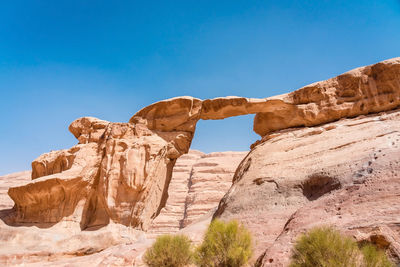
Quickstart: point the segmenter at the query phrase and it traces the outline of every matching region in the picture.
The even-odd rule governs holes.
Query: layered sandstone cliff
[[[150,227],[149,232],[154,234],[173,233],[194,222],[210,211],[217,207],[219,202],[231,186],[233,175],[240,162],[248,152],[216,152],[208,154],[195,150],[191,150],[188,154],[181,156],[177,161],[174,168],[173,173],[168,192],[169,196],[166,205],[161,211]]]
[[[193,166],[204,154],[204,153],[192,149],[189,153],[182,156],[178,159],[175,165],[168,192],[168,199],[165,207],[161,211],[160,213],[152,223],[149,231],[156,234],[161,233],[173,233],[182,228],[182,221],[184,217],[186,209],[186,200],[190,186],[191,177]]]

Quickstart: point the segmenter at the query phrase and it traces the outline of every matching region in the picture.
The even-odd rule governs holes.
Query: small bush
[[[362,266],[369,267],[390,267],[394,266],[390,260],[389,260],[384,251],[380,250],[377,249],[374,245],[370,244],[367,244],[361,247],[361,251],[363,255],[364,261],[364,265]]]
[[[367,244],[359,248],[356,242],[350,237],[343,236],[337,231],[330,227],[319,227],[311,230],[306,234],[302,235],[297,241],[292,252],[291,262],[290,267],[313,267],[317,266],[326,267],[348,267],[389,267],[393,266],[383,251],[378,250],[371,244]]]
[[[163,235],[158,237],[152,247],[147,250],[144,256],[144,260],[147,265],[151,267],[158,267],[162,266],[169,267],[180,267],[188,265],[192,262],[192,255],[191,242],[189,238],[183,235]]]
[[[328,227],[322,227],[320,228],[314,228],[306,234],[301,236],[297,241],[294,247],[291,264],[290,267],[307,267],[324,266],[328,267],[341,266],[345,267],[349,266],[357,266],[360,256],[357,245],[350,237],[342,237],[338,231]]]
[[[202,267],[237,267],[245,265],[248,261],[252,254],[252,244],[250,232],[242,225],[235,221],[233,221],[226,223],[219,220],[214,220],[209,226],[202,243],[197,249],[195,259],[197,264]]]

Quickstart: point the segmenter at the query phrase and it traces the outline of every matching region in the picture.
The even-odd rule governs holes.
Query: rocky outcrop
[[[81,256],[88,255],[96,255],[101,251],[111,247],[132,242],[138,243],[139,247],[148,240],[143,240],[143,233],[139,231],[135,231],[121,225],[109,225],[97,231],[81,231],[79,225],[66,221],[49,228],[28,227],[29,225],[17,227],[8,226],[3,221],[10,211],[14,204],[7,194],[7,191],[10,186],[16,186],[25,184],[31,180],[31,171],[26,171],[0,176],[0,244],[0,266],[66,266],[66,259],[75,258],[75,264],[82,260]],[[80,263],[85,265],[85,260]],[[117,262],[121,262],[120,258]]]
[[[281,131],[255,146],[242,162],[235,173],[233,186],[221,201],[215,216],[225,220],[236,219],[244,223],[251,231],[255,239],[256,255],[264,253],[259,263],[265,266],[287,266],[292,245],[299,234],[314,226],[328,224],[338,228],[344,232],[368,239],[373,239],[377,232],[387,240],[387,247],[394,247],[391,251],[396,258],[400,256],[398,246],[400,229],[398,226],[400,222],[399,192],[400,186],[400,110],[347,119],[315,127],[292,129]],[[379,229],[386,229],[386,235]]]
[[[270,98],[265,101],[275,103],[274,107],[267,111],[259,112],[256,116],[254,122],[254,131],[262,136],[264,136],[271,132],[292,127],[307,126],[313,126],[334,121],[343,118],[347,118],[390,110],[400,106],[400,58],[395,58],[372,65],[355,69],[328,80],[311,84],[288,94]]]
[[[19,265],[36,266],[74,266],[78,265],[113,266],[145,266],[141,256],[152,243],[157,235],[167,233],[182,233],[189,236],[191,240],[197,243],[201,242],[202,236],[208,225],[219,201],[231,185],[234,172],[241,159],[245,156],[248,152],[221,152],[206,154],[195,149],[177,159],[168,191],[169,196],[166,205],[150,226],[147,233],[117,224],[112,223],[95,231],[81,231],[80,227],[72,220],[64,220],[50,227],[40,224],[41,228],[31,227],[27,224],[19,227],[14,227],[6,225],[0,220],[0,241],[3,245],[0,249],[0,264],[7,266]],[[0,177],[0,199],[6,201],[1,203],[3,211],[0,215],[0,219],[12,209],[12,202],[7,195],[8,187],[26,183],[30,180],[31,172],[27,171]],[[196,222],[182,229],[190,220]],[[195,212],[186,213],[188,207]]]
[[[8,223],[28,223],[53,224],[63,220],[75,221],[80,224],[82,229],[104,226],[111,221],[146,230],[152,218],[156,217],[166,200],[168,187],[172,171],[176,158],[188,151],[192,136],[192,132],[162,132],[150,130],[142,124],[118,123],[111,123],[92,118],[81,118],[71,123],[70,130],[80,142],[71,149],[47,153],[41,156],[32,163],[32,183],[25,186],[10,188],[9,195],[14,200],[16,213],[8,219]]]
[[[208,154],[194,150],[190,150],[188,154],[181,156],[177,161],[174,168],[173,173],[168,192],[169,196],[166,205],[153,222],[149,230],[150,233],[157,234],[173,233],[200,219],[204,215],[216,208],[219,202],[231,186],[233,175],[237,167],[240,162],[248,152],[216,152]]]
[[[191,97],[176,97],[168,100],[160,101],[144,108],[136,113],[130,120],[129,122],[133,124],[144,124],[148,129],[166,132],[182,131],[194,133],[196,124],[199,118],[202,106],[202,101],[199,99]]]
[[[400,105],[400,58],[395,58],[369,66],[356,69],[329,80],[310,85],[288,94],[264,99],[254,99],[238,97],[230,97],[202,100],[190,97],[179,97],[158,102],[144,108],[135,114],[128,123],[113,123],[89,117],[81,118],[73,122],[69,128],[72,134],[78,139],[79,143],[70,149],[52,152],[42,155],[32,163],[32,183],[22,186],[10,188],[9,194],[15,203],[15,213],[7,218],[8,224],[34,223],[48,226],[64,220],[72,221],[80,224],[81,229],[93,229],[114,222],[144,230],[148,229],[152,221],[166,204],[173,167],[177,158],[188,152],[198,119],[222,119],[233,116],[255,113],[254,129],[262,138],[236,172],[236,183],[218,212],[222,214],[227,203],[234,203],[235,194],[240,194],[240,181],[250,179],[253,184],[268,185],[272,191],[281,186],[276,177],[287,177],[280,173],[275,173],[272,169],[265,173],[252,173],[260,177],[241,179],[257,161],[264,162],[265,155],[269,155],[265,164],[274,168],[278,164],[284,164],[286,157],[278,153],[270,156],[274,148],[278,146],[283,135],[281,131],[287,131],[288,138],[293,134],[302,135],[291,128],[296,127],[321,125],[345,118],[392,110]],[[311,172],[309,168],[317,166],[322,167],[316,163],[297,168],[297,178],[283,179],[298,184],[298,177],[307,177],[303,197],[293,197],[288,193],[279,201],[275,201],[275,197],[269,193],[264,194],[262,199],[272,199],[278,208],[280,201],[285,204],[285,212],[289,213],[315,198],[314,187],[321,179],[329,185],[316,195],[348,184],[355,179],[346,174],[339,180],[330,174],[326,178],[323,171]],[[290,151],[303,152],[295,147],[286,147],[281,148],[290,155]],[[332,132],[325,126],[310,129],[313,131]],[[258,156],[259,149],[270,143],[272,146]],[[261,244],[267,244],[275,237],[275,233],[268,236]],[[196,214],[196,207],[191,209],[189,200],[187,214]],[[202,203],[201,197],[196,197],[193,203]],[[290,164],[284,172],[290,172],[293,168]],[[347,142],[336,146],[350,147]],[[292,160],[296,162],[300,158],[293,156]],[[317,151],[312,146],[308,151]],[[260,164],[260,168],[265,169],[264,163]],[[281,215],[277,215],[281,220],[285,221]],[[307,140],[306,136],[298,140]],[[340,141],[347,138],[335,138]],[[225,216],[229,217],[229,208]],[[305,146],[300,141],[299,147]],[[332,151],[338,150],[331,146]],[[304,173],[298,170],[303,168]]]
[[[135,123],[140,122],[145,124],[151,129],[156,129],[164,131],[177,130],[194,131],[197,120],[217,120],[239,115],[256,114],[254,122],[254,131],[262,137],[272,132],[294,127],[313,126],[331,122],[343,118],[347,118],[394,109],[400,105],[399,81],[400,77],[400,58],[394,58],[376,64],[355,69],[328,80],[314,83],[287,94],[261,99],[238,97],[234,96],[203,100],[186,97],[175,98],[158,102],[143,109],[133,116],[129,122]]]
[[[334,121],[340,119],[395,109],[400,105],[400,58],[394,58],[369,66],[358,68],[328,80],[311,84],[288,94],[262,99],[256,99],[237,97],[229,97],[204,100],[200,117],[202,119],[223,119],[228,117],[249,114],[256,114],[254,122],[254,131],[262,137],[272,132],[293,127],[308,126],[313,126]]]

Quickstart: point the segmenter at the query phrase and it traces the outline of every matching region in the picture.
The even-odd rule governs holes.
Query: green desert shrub
[[[319,227],[311,230],[306,234],[302,235],[297,241],[294,247],[290,267],[314,267],[318,266],[329,267],[340,266],[347,267],[356,266],[360,259],[360,253],[357,245],[351,238],[343,236],[337,231],[329,227]]]
[[[183,235],[163,235],[158,237],[153,245],[146,252],[144,256],[144,260],[147,265],[151,267],[180,267],[189,265],[192,261],[193,257],[192,258],[193,254],[191,246],[191,242],[189,238]]]
[[[370,244],[366,244],[361,247],[362,256],[363,254],[364,263],[363,267],[391,267],[395,265],[388,259],[388,258],[384,251],[382,250],[377,249],[374,245]]]
[[[214,220],[207,229],[204,239],[201,245],[196,249],[195,260],[198,266],[205,267],[235,267],[244,266],[248,261],[252,254],[252,242],[250,232],[242,225],[235,221],[225,222],[218,220]]]
[[[331,227],[320,227],[309,230],[309,232],[301,236],[300,237],[295,244],[292,254],[290,267],[337,267],[386,267],[393,266],[383,251],[378,250],[371,244],[367,244],[359,248],[355,240],[349,237],[343,236],[336,230]]]

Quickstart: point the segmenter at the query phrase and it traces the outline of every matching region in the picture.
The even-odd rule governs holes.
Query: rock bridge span
[[[92,229],[104,226],[112,221],[144,230],[147,230],[151,222],[159,213],[168,198],[168,189],[173,167],[177,158],[189,150],[198,120],[216,120],[239,115],[256,114],[254,121],[254,131],[264,139],[271,138],[282,130],[294,127],[311,127],[344,118],[390,110],[400,107],[400,58],[395,58],[369,66],[356,69],[331,79],[306,86],[291,93],[263,99],[256,99],[240,97],[226,97],[203,100],[191,97],[179,97],[158,102],[144,108],[135,114],[128,123],[113,123],[90,117],[78,118],[68,128],[80,143],[69,149],[50,152],[42,155],[32,162],[32,182],[26,185],[9,189],[9,194],[15,203],[14,210],[5,220],[10,224],[35,224],[46,228],[63,220],[69,220],[80,224],[81,229]]]

